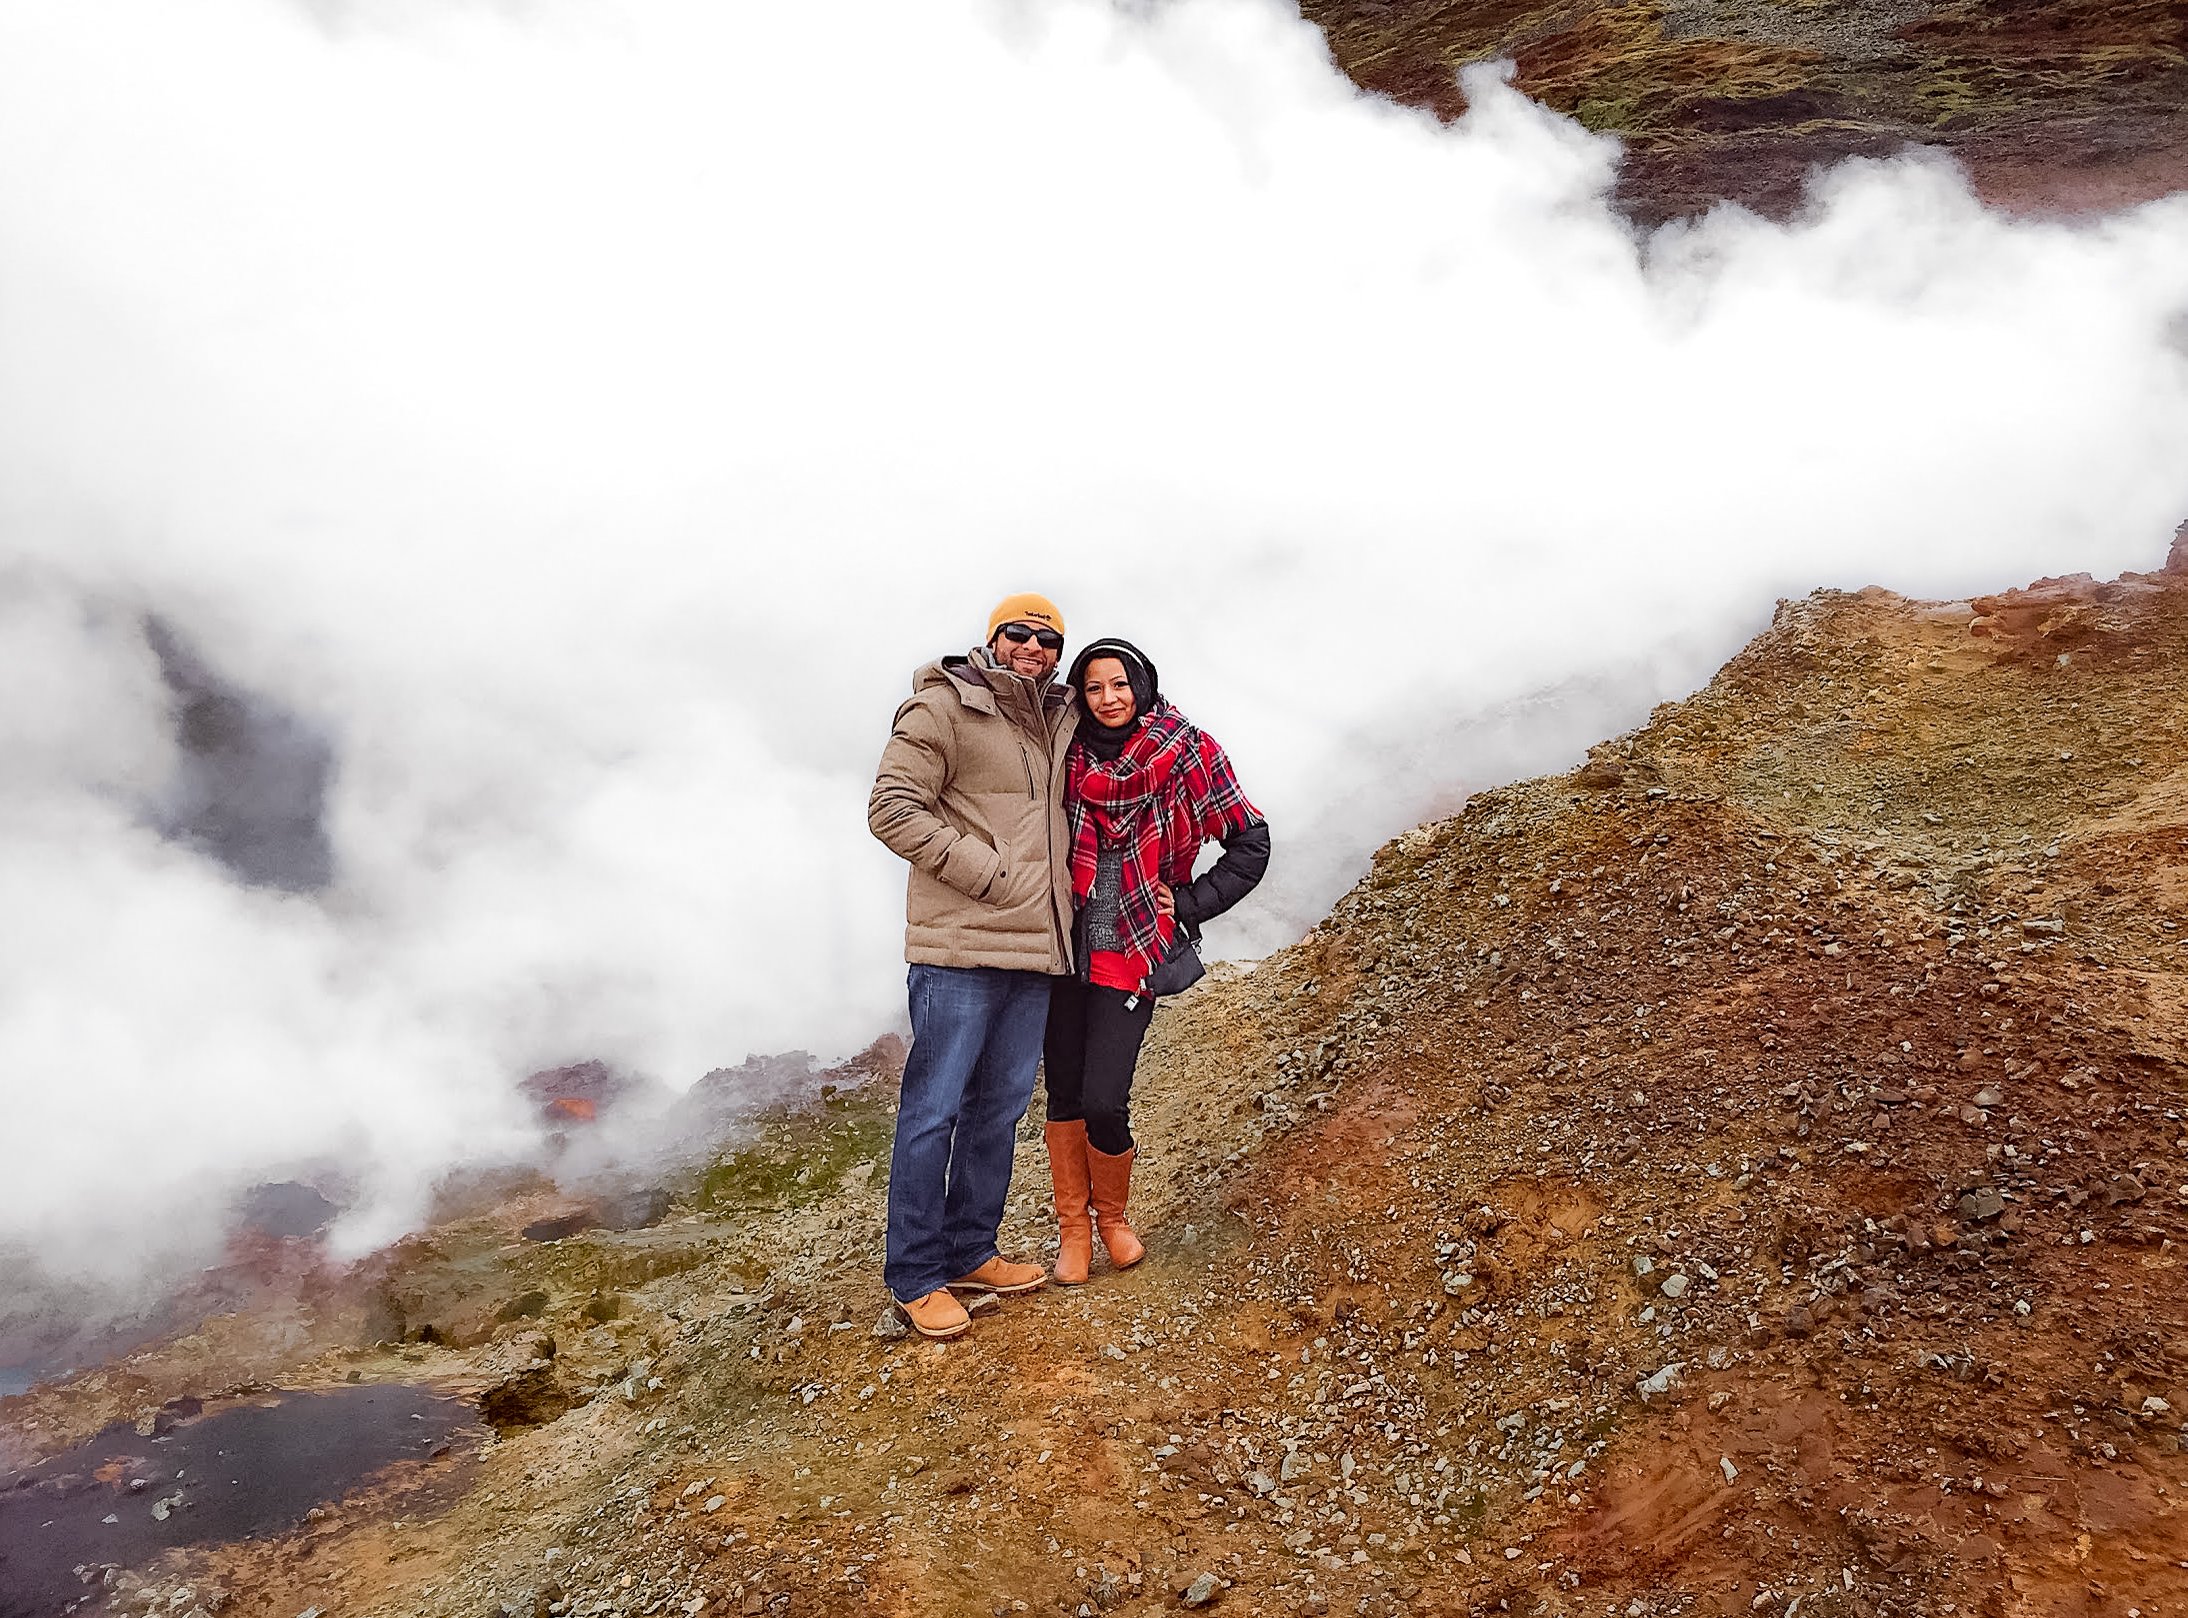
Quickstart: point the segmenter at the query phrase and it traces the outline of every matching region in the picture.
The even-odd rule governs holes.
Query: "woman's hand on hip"
[[[1169,885],[1158,882],[1155,886],[1155,904],[1158,915],[1167,918],[1175,918],[1175,894]]]

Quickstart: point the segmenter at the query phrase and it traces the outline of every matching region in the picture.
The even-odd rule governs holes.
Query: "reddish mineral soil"
[[[1142,1074],[1142,1267],[979,1309],[970,1335],[945,1346],[879,1334],[878,1241],[891,1090],[886,1076],[777,1111],[754,1141],[682,1185],[665,1223],[527,1244],[525,1198],[440,1225],[303,1305],[245,1308],[74,1382],[0,1403],[10,1438],[32,1460],[242,1373],[293,1389],[403,1381],[476,1398],[496,1437],[287,1531],[84,1575],[93,1610],[353,1615],[1152,1612],[1660,1614],[2159,1614],[2188,1602],[2188,1355],[2180,1269],[2188,1225],[2188,554],[2161,575],[2061,580],[1969,603],[1827,593],[1793,603],[1706,688],[1564,774],[1494,790],[1399,839],[1305,941],[1252,969],[1226,967],[1159,1015]],[[1005,1242],[1037,1252],[1047,1227],[1044,1163],[1028,1128]]]
[[[2168,0],[2093,0],[2041,5],[2015,0],[1673,0],[1458,4],[1445,0],[1302,0],[1302,11],[1327,32],[1336,61],[1362,86],[1454,117],[1464,106],[1455,73],[1469,62],[1510,58],[1524,92],[1628,143],[1619,200],[1642,223],[1703,211],[1725,198],[1777,215],[1795,209],[1810,169],[1849,156],[1884,156],[1912,145],[1938,148],[1965,164],[1986,199],[2019,210],[2072,213],[2107,211],[2188,188],[2188,9]]]

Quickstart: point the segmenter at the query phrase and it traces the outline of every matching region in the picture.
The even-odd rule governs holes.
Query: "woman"
[[[1068,679],[1081,714],[1065,769],[1077,976],[1053,987],[1044,1044],[1047,1103],[1046,1137],[1061,1235],[1054,1279],[1068,1286],[1087,1281],[1095,1225],[1114,1268],[1128,1268],[1145,1254],[1125,1216],[1135,1147],[1129,1124],[1129,1087],[1162,979],[1178,977],[1178,953],[1197,939],[1200,926],[1245,898],[1265,873],[1271,847],[1267,825],[1243,793],[1223,749],[1161,697],[1154,665],[1129,642],[1106,638],[1087,645],[1072,665]],[[1209,840],[1221,841],[1224,853],[1206,875],[1193,879],[1195,859]]]

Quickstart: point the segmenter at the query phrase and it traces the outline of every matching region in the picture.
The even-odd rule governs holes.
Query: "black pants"
[[[1139,1052],[1153,1013],[1155,999],[1060,976],[1052,985],[1044,1043],[1047,1118],[1054,1123],[1085,1119],[1090,1146],[1104,1154],[1119,1155],[1134,1148],[1129,1125],[1130,1088]]]

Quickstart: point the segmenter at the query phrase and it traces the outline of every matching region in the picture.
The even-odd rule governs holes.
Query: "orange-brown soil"
[[[2102,212],[2188,188],[2188,12],[2166,0],[2096,0],[2039,6],[2003,0],[1860,0],[1855,5],[1772,0],[1596,0],[1458,5],[1445,0],[1302,0],[1302,11],[1327,32],[1336,61],[1362,86],[1452,117],[1464,108],[1456,70],[1472,61],[1511,59],[1523,91],[1629,144],[1619,190],[1625,207],[1644,222],[1702,211],[1727,198],[1779,215],[1797,206],[1809,170],[1847,156],[1884,156],[1913,144],[1944,149],[1964,163],[1988,201],[2043,212]]]
[[[1233,1613],[2158,1614],[2188,1602],[2188,1368],[2180,1269],[2188,1233],[2188,571],[1938,605],[1872,592],[1795,601],[1705,689],[1563,775],[1496,789],[1397,840],[1307,939],[1252,969],[1228,968],[1157,1016],[1137,1106],[1145,1265],[982,1309],[969,1336],[943,1346],[875,1335],[886,1082],[783,1116],[658,1229],[520,1244],[521,1206],[435,1229],[381,1262],[370,1285],[401,1291],[409,1341],[364,1346],[345,1307],[237,1314],[77,1382],[0,1405],[16,1440],[41,1453],[248,1363],[286,1386],[398,1378],[490,1395],[498,1430],[381,1497],[342,1502],[291,1535],[109,1577],[121,1611],[220,1591],[230,1612],[277,1614],[1157,1613],[1192,1591]],[[1029,1123],[1005,1243],[1031,1253],[1047,1229],[1042,1151]]]

